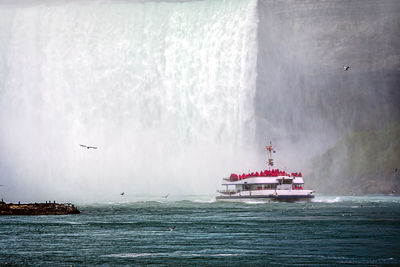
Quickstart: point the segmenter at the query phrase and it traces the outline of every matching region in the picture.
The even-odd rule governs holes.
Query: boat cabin
[[[303,178],[301,177],[277,176],[279,177],[256,177],[244,179],[245,180],[230,181],[230,179],[224,179],[224,183],[221,185],[225,186],[225,190],[219,190],[220,193],[225,194],[233,194],[245,191],[268,190],[303,190],[302,186],[304,183]]]

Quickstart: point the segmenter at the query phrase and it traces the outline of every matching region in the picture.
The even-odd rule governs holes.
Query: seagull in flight
[[[88,149],[96,149],[99,147],[92,146],[88,146],[80,144],[80,146]]]
[[[351,68],[348,66],[343,66],[344,70],[345,71],[347,71]]]
[[[162,198],[167,199],[169,195],[170,194],[166,194],[168,195],[162,196]]]
[[[174,231],[176,227],[176,226],[171,227],[173,228],[169,228],[170,231]]]
[[[121,195],[122,196],[126,193],[123,192],[119,194]]]

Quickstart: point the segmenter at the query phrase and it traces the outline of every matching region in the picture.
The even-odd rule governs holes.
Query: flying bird
[[[167,199],[169,195],[170,194],[166,194],[168,195],[162,196],[162,198]]]
[[[119,194],[121,195],[122,196],[126,193],[123,192]]]
[[[88,146],[80,144],[80,146],[88,149],[96,149],[99,147],[92,146]]]
[[[348,66],[343,66],[344,70],[345,71],[347,71],[351,68]]]
[[[169,228],[170,231],[174,231],[176,227],[176,226],[171,227],[173,228]]]

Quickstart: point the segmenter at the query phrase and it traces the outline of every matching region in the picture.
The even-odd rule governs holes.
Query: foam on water
[[[78,203],[78,205],[83,206],[101,207],[105,206],[124,207],[139,205],[177,205],[186,204],[193,205],[197,203],[201,204],[224,205],[240,205],[247,204],[249,205],[266,204],[277,206],[289,205],[285,202],[280,202],[270,201],[267,199],[254,199],[238,200],[230,202],[217,202],[215,196],[211,195],[171,195],[166,199],[162,198],[162,196],[148,196],[132,197],[128,199],[122,199],[113,201],[90,203],[86,202]],[[381,203],[400,203],[400,196],[371,195],[369,196],[331,196],[317,195],[315,198],[310,200],[310,202],[316,204],[320,203],[333,204],[337,203],[356,204],[351,207],[359,207],[359,204],[368,203],[376,204]],[[308,201],[297,201],[292,203],[294,205],[303,205],[309,203]]]
[[[317,197],[311,200],[312,202],[329,203],[334,203],[342,201],[340,197]]]
[[[214,198],[212,198],[209,200],[193,200],[193,202],[198,203],[212,203],[216,202],[215,196]]]
[[[312,199],[312,202],[329,203],[345,202],[352,203],[400,203],[400,197],[395,195],[365,195],[363,196],[317,196],[316,198]]]
[[[263,204],[268,203],[268,200],[263,200],[265,201],[261,200],[247,200],[243,201],[243,203],[248,204]]]
[[[104,255],[101,257],[107,257],[126,258],[147,257],[163,257],[161,256],[168,257],[174,256],[177,257],[227,257],[238,256],[241,254],[207,254],[191,253],[187,253],[175,252],[173,253],[132,253],[118,254]]]

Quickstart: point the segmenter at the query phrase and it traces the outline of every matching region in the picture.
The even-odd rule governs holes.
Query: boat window
[[[292,180],[290,179],[285,179],[284,181],[283,179],[283,184],[292,184]]]
[[[264,189],[269,190],[277,188],[276,187],[276,185],[274,184],[264,184]]]

